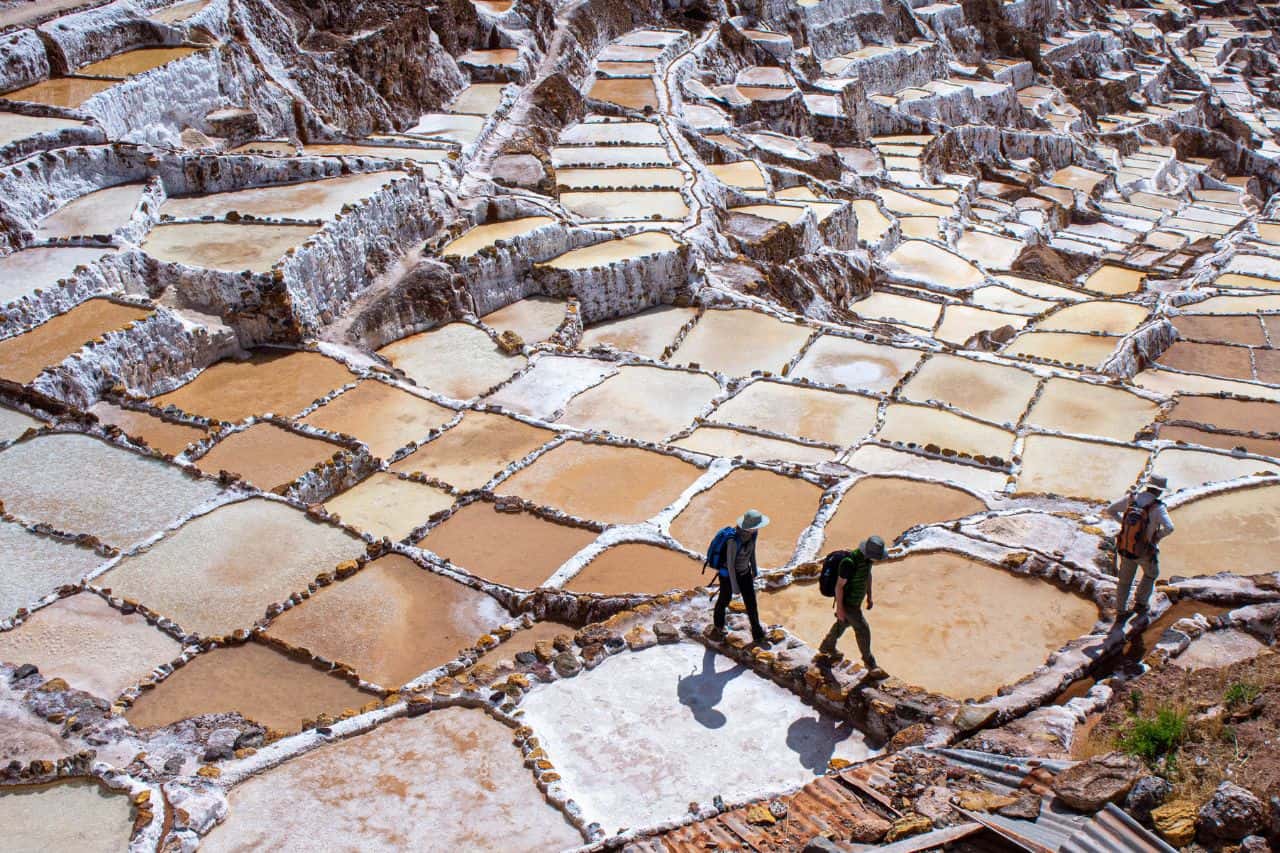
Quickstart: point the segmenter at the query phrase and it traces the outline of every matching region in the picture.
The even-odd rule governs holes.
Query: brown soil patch
[[[965,517],[987,509],[983,502],[965,491],[940,484],[895,477],[867,477],[858,481],[844,496],[836,512],[825,528],[824,549],[855,548],[869,535],[879,535],[889,544],[911,527]]]
[[[596,558],[564,586],[569,590],[584,593],[620,594],[628,593],[657,594],[676,589],[686,589],[712,581],[712,574],[699,574],[700,562],[680,552],[642,543],[625,543],[609,548]]]
[[[99,402],[89,409],[104,424],[117,426],[128,436],[144,440],[147,445],[163,452],[178,455],[190,445],[207,437],[207,432],[198,427],[168,422],[144,412],[123,409],[105,402]]]
[[[150,310],[113,303],[105,299],[91,299],[23,334],[0,341],[0,377],[22,384],[32,382],[45,367],[56,365],[91,341],[106,333],[150,316]]]
[[[1239,379],[1253,379],[1253,371],[1249,349],[1221,344],[1212,344],[1177,341],[1156,360],[1162,365],[1190,372]]]
[[[460,489],[474,489],[483,486],[509,464],[524,457],[554,437],[554,433],[501,415],[469,411],[458,424],[392,466],[391,470],[403,473],[419,472],[446,482]]]
[[[455,411],[376,380],[364,380],[308,416],[302,422],[332,432],[352,435],[366,444],[374,455],[385,459],[410,442],[424,440],[429,432],[452,419]]]
[[[272,413],[284,416],[293,415],[312,404],[315,400],[354,380],[355,376],[341,363],[318,353],[299,351],[267,351],[263,350],[244,361],[225,361],[211,366],[186,385],[172,392],[153,398],[152,402],[161,407],[172,404],[183,411],[231,422],[240,421],[250,416]]]
[[[233,434],[221,440],[195,464],[202,470],[215,475],[220,469],[235,472],[264,490],[291,483],[317,463],[326,459],[342,449],[339,445],[299,434],[267,422],[259,422],[245,430]]]

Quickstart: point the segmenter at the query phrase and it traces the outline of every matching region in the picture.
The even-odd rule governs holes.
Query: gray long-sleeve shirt
[[[757,573],[758,567],[756,559],[756,535],[745,534],[739,529],[726,545],[726,559],[734,574],[741,575],[753,576]]]
[[[1140,501],[1140,506],[1149,497],[1153,505],[1148,513],[1147,524],[1147,540],[1154,545],[1174,531],[1174,525],[1164,503],[1148,492],[1144,492],[1133,498],[1127,495],[1107,507],[1106,512],[1119,521],[1128,507],[1131,499]]]

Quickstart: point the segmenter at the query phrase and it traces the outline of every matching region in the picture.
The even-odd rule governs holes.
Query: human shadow
[[[714,665],[717,654],[712,648],[705,648],[701,671],[694,670],[690,675],[678,677],[677,694],[679,702],[688,708],[697,722],[708,729],[716,729],[725,725],[727,717],[715,707],[721,702],[726,684],[746,672],[744,664],[736,664],[731,668],[717,672]]]
[[[858,730],[848,721],[839,721],[820,714],[815,717],[801,717],[792,722],[787,731],[786,744],[798,757],[802,765],[816,775],[825,773],[833,756],[837,745],[850,737]]]

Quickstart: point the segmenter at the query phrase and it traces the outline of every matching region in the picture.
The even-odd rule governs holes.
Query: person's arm
[[[736,535],[733,535],[726,544],[725,551],[725,557],[727,570],[732,574],[736,574],[736,560],[740,543],[738,541]]]
[[[1120,520],[1129,503],[1130,497],[1126,495],[1106,508],[1105,512],[1116,520]]]
[[[873,599],[873,581],[874,573],[868,569],[866,593],[866,609],[869,610],[873,609],[874,604]]]
[[[843,575],[838,578],[835,594],[835,603],[837,617],[843,622],[846,618],[846,613],[844,599],[844,595],[846,579]]]
[[[1174,526],[1167,509],[1163,502],[1159,502],[1155,507],[1152,514],[1152,520],[1155,525],[1154,534],[1152,538],[1153,543],[1157,543],[1162,539],[1174,531]]]

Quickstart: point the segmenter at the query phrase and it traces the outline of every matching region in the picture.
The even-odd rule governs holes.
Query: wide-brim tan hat
[[[770,518],[754,509],[749,509],[738,519],[737,524],[738,527],[745,530],[753,530],[765,527],[770,523]]]
[[[1160,476],[1153,476],[1148,479],[1147,490],[1161,494],[1168,491],[1168,483],[1167,478]]]

